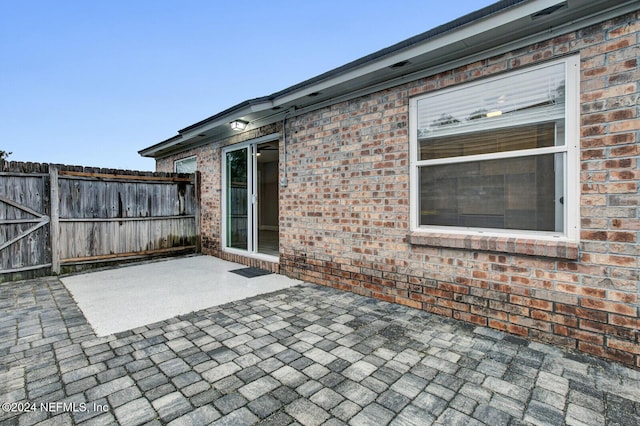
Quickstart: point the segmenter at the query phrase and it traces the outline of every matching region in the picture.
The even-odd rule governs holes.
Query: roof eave
[[[193,137],[221,125],[225,125],[234,120],[255,112],[270,110],[283,106],[299,98],[304,98],[315,91],[314,87],[320,87],[325,88],[332,85],[332,82],[355,78],[363,68],[369,73],[370,67],[376,67],[376,63],[380,63],[379,68],[383,68],[394,64],[394,58],[409,48],[443,34],[453,32],[460,27],[471,24],[529,0],[506,0],[486,7],[426,32],[376,52],[310,79],[270,95],[242,102],[223,111],[178,131],[178,135],[140,151],[140,155],[154,157],[167,151]],[[562,3],[562,0],[540,0],[550,4]]]
[[[190,140],[197,144],[202,142],[202,138],[193,139],[208,131],[208,137],[219,131],[219,135],[227,135],[221,127],[236,119],[250,117],[257,117],[262,126],[267,116],[274,120],[278,117],[278,109],[283,114],[287,109],[304,101],[309,102],[309,94],[333,91],[333,99],[347,94],[346,87],[377,73],[383,72],[398,62],[431,55],[435,52],[447,52],[450,57],[467,54],[458,52],[460,45],[468,46],[480,35],[484,35],[501,28],[506,32],[509,24],[514,25],[520,20],[527,19],[539,12],[565,3],[565,0],[508,0],[499,2],[382,50],[270,95],[241,103],[206,119],[180,130],[179,135],[140,151],[141,155],[152,157],[159,157],[175,151],[178,145],[183,146],[189,144]],[[609,2],[615,4],[628,3],[623,0]],[[307,110],[312,103],[308,103],[299,110]],[[345,93],[337,92],[342,89]]]

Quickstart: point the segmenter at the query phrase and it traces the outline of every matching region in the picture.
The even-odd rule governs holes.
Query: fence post
[[[50,201],[51,205],[50,230],[52,266],[51,265],[52,274],[60,274],[60,260],[59,209],[59,193],[58,170],[55,166],[49,166],[50,182]]]
[[[196,253],[201,253],[201,188],[200,190],[201,182],[201,175],[200,171],[195,171],[194,177],[195,195],[195,221],[196,243]]]

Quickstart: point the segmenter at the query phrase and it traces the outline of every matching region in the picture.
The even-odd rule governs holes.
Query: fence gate
[[[49,230],[50,219],[48,210],[49,206],[48,174],[31,174],[4,172],[0,174],[0,271],[4,274],[11,274],[51,267],[51,256]]]

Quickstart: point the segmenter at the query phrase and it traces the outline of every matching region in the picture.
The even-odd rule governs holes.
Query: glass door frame
[[[258,184],[257,161],[258,145],[267,142],[279,140],[279,134],[274,134],[229,146],[222,148],[221,163],[221,184],[222,188],[221,197],[221,243],[222,251],[225,252],[259,259],[275,263],[279,263],[279,257],[260,253],[258,251],[258,208],[259,204],[258,193]],[[247,149],[247,201],[248,211],[247,250],[232,247],[228,247],[228,226],[230,225],[228,219],[227,154],[230,152]]]

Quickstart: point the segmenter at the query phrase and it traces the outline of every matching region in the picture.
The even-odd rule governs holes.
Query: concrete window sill
[[[408,236],[410,244],[438,247],[442,247],[503,253],[516,254],[573,260],[578,260],[578,244],[574,242],[502,237],[473,235],[464,235],[418,231],[413,231]]]

